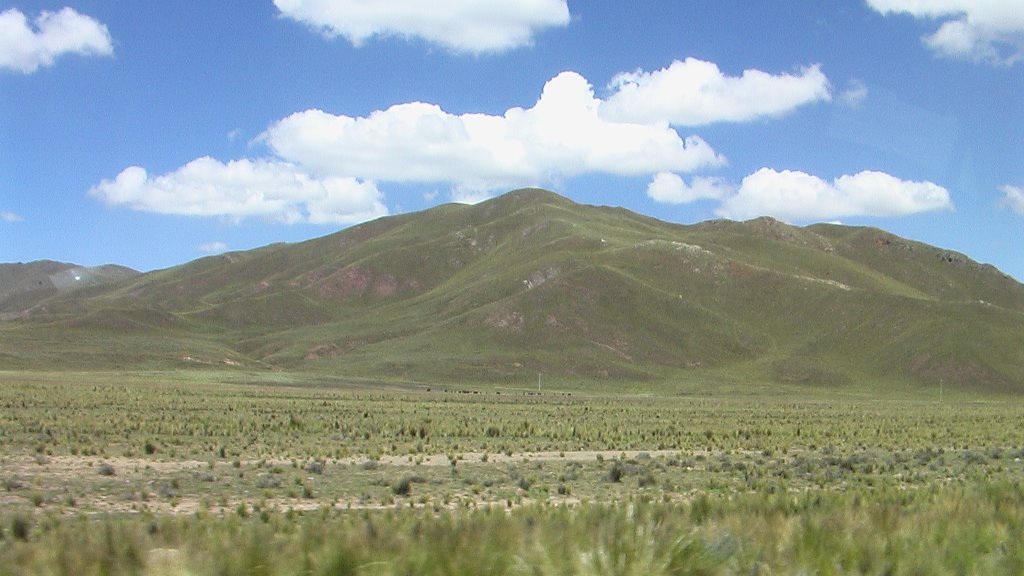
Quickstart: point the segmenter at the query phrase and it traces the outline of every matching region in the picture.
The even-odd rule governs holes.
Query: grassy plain
[[[944,574],[1016,574],[1024,571],[1024,443],[1024,403],[1016,396],[980,396],[951,389],[886,389],[877,385],[824,390],[810,386],[736,386],[725,382],[607,388],[549,379],[506,388],[368,382],[296,374],[224,372],[78,373],[0,373],[0,574]]]

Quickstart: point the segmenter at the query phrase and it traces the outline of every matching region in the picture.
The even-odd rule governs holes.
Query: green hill
[[[996,391],[1024,391],[1024,286],[990,266],[977,264],[963,255],[902,239],[877,229],[824,225],[796,228],[765,217],[747,222],[714,221],[688,226],[665,223],[616,208],[585,206],[541,190],[519,190],[477,205],[446,205],[418,213],[385,218],[306,242],[221,255],[87,289],[54,293],[21,309],[4,308],[8,319],[0,324],[0,368],[159,369],[212,365],[418,381],[530,382],[540,373],[553,377],[616,382],[694,380],[834,386],[928,386],[938,384]]]
[[[107,265],[95,267],[85,267],[73,264],[51,261],[39,261],[27,263],[0,264],[0,319],[7,319],[22,315],[32,310],[34,306],[62,292],[98,286],[138,275],[138,271],[115,265]]]

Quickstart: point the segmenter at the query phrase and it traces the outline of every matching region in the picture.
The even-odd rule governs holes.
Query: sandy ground
[[[46,494],[47,504],[36,508],[41,511],[74,495],[75,504],[64,506],[64,514],[74,514],[86,509],[91,513],[135,513],[143,509],[160,514],[191,514],[203,509],[204,495],[193,490],[172,499],[153,497],[142,502],[125,497],[125,494],[143,490],[154,494],[163,480],[176,474],[205,474],[211,471],[210,462],[201,460],[83,456],[24,456],[8,457],[0,460],[0,479],[14,483],[0,493],[0,508],[22,505],[35,493]],[[680,454],[679,450],[647,451],[588,451],[500,453],[467,452],[455,454],[456,465],[500,465],[513,463],[554,461],[567,462],[666,457]],[[232,494],[227,507],[211,502],[220,498],[205,498],[205,508],[212,514],[234,512],[239,503],[261,500],[268,506],[280,509],[317,509],[327,505],[323,500],[280,497],[267,500],[248,493]],[[433,454],[429,455],[383,455],[376,460],[379,465],[401,467],[445,467],[453,465],[448,454]],[[339,508],[382,508],[386,506],[343,497],[335,500],[330,505]],[[240,461],[241,467],[252,472],[257,465],[291,467],[292,460],[268,461]],[[365,455],[327,461],[327,465],[358,466],[370,461]],[[113,468],[114,475],[102,475],[99,471],[103,463]],[[214,465],[219,472],[232,464],[219,462]]]
[[[679,450],[631,451],[573,451],[559,452],[549,451],[513,453],[509,455],[505,453],[489,453],[475,452],[459,453],[455,455],[458,462],[503,464],[527,461],[559,461],[572,462],[594,461],[602,458],[608,460],[617,459],[623,456],[629,460],[645,454],[653,458],[680,454]],[[395,465],[415,465],[419,458],[419,465],[434,466],[445,466],[451,463],[448,455],[438,454],[426,456],[383,456],[377,461],[382,464]],[[367,460],[364,456],[338,460],[338,463],[359,464]]]

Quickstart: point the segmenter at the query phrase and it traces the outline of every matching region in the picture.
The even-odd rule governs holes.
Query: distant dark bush
[[[622,481],[622,478],[625,472],[621,465],[617,461],[609,471],[607,477],[608,481],[614,483],[618,483]]]
[[[402,479],[396,484],[392,486],[392,490],[395,496],[409,496],[411,493],[411,491],[413,480],[407,477]]]
[[[116,472],[113,466],[109,464],[104,462],[99,465],[97,469],[97,473],[102,476],[115,476]]]

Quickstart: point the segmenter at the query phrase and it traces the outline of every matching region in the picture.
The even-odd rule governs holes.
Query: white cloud
[[[358,118],[312,110],[296,113],[272,125],[260,138],[279,157],[320,175],[345,175],[381,181],[430,183],[446,182],[462,193],[474,193],[512,186],[540,184],[586,173],[645,175],[663,171],[686,172],[723,165],[725,160],[696,135],[684,139],[664,122],[644,124],[609,121],[599,115],[600,104],[587,80],[575,72],[563,72],[548,82],[536,104],[530,109],[512,108],[500,116],[480,114],[453,115],[432,104],[415,103],[402,104]]]
[[[281,222],[352,223],[383,216],[388,212],[374,183],[341,177],[313,178],[290,164],[282,162],[244,159],[225,163],[203,156],[172,172],[161,176],[151,176],[141,167],[128,167],[113,180],[105,180],[89,190],[89,194],[111,205],[128,207],[135,210],[165,214],[196,216],[217,216],[235,219],[259,217]]]
[[[697,177],[693,179],[692,184],[688,185],[680,175],[670,172],[658,172],[648,186],[647,191],[648,196],[659,202],[671,204],[681,204],[693,202],[702,199],[712,199],[719,200],[724,198],[732,192],[732,188],[721,178],[707,177]]]
[[[0,211],[0,220],[9,223],[13,223],[22,221],[22,218],[18,215],[14,213],[6,211]]]
[[[342,36],[357,47],[373,36],[417,37],[457,52],[478,53],[501,51],[530,44],[535,34],[544,28],[568,25],[570,16],[566,0],[518,0],[514,2],[501,1],[433,0],[390,0],[386,2],[368,2],[364,0],[273,0],[282,15],[307,25],[330,37]]]
[[[838,100],[845,105],[853,108],[857,108],[861,106],[868,96],[869,92],[865,84],[860,79],[852,79],[849,83],[847,88],[839,95]]]
[[[1000,188],[1004,195],[1001,201],[1002,205],[1010,209],[1015,213],[1024,217],[1024,187],[1020,187],[1008,185],[1005,185]]]
[[[42,11],[35,21],[35,30],[30,26],[26,16],[18,10],[13,8],[0,12],[0,70],[8,69],[24,73],[34,73],[38,68],[52,65],[57,57],[69,53],[84,55],[112,55],[113,49],[111,37],[105,25],[88,16],[83,15],[67,7],[57,12]]]
[[[489,190],[469,189],[453,189],[451,193],[451,201],[462,204],[477,204],[493,197],[493,195]]]
[[[217,241],[201,244],[197,249],[200,252],[212,254],[218,254],[223,252],[227,250],[227,245],[223,242]]]
[[[937,31],[923,39],[926,44],[941,56],[961,58],[990,63],[1010,65],[1020,60],[1024,52],[1024,8],[1019,0],[867,0],[870,7],[883,14],[905,13],[918,18],[934,19],[943,21]]]
[[[666,121],[674,125],[695,126],[719,122],[741,122],[783,115],[804,104],[831,99],[828,80],[817,65],[802,68],[798,74],[784,74],[774,75],[758,70],[745,70],[740,77],[727,76],[713,63],[687,57],[685,61],[675,61],[667,68],[648,73],[640,70],[617,75],[608,86],[613,93],[601,106],[601,115],[611,120],[643,123]]]
[[[297,112],[272,124],[255,140],[267,146],[272,156],[263,160],[244,159],[225,163],[204,156],[164,176],[150,176],[143,168],[131,167],[91,188],[90,194],[111,204],[165,214],[242,218],[254,216],[284,222],[354,222],[387,214],[377,182],[448,186],[453,201],[480,202],[499,190],[528,185],[547,185],[585,174],[652,177],[647,193],[658,202],[684,203],[706,198],[721,202],[720,214],[731,215],[764,210],[843,215],[913,212],[918,208],[899,207],[897,192],[871,203],[872,192],[856,190],[856,183],[868,180],[874,172],[839,178],[833,186],[805,174],[805,181],[820,183],[818,196],[801,205],[780,210],[771,204],[771,195],[786,192],[756,186],[764,180],[764,170],[745,179],[739,191],[721,178],[701,176],[686,182],[680,174],[722,167],[727,160],[698,136],[683,137],[671,124],[745,120],[780,114],[809,101],[831,99],[827,80],[817,67],[805,68],[799,76],[774,76],[750,70],[737,79],[724,77],[714,64],[691,60],[650,75],[639,73],[615,81],[622,88],[613,98],[668,77],[670,86],[679,82],[676,67],[703,69],[691,91],[699,109],[687,120],[670,108],[648,110],[649,118],[610,118],[609,103],[596,97],[590,83],[577,72],[565,71],[547,82],[533,107],[509,109],[501,116],[479,113],[451,114],[435,104],[416,102],[401,104],[360,117],[337,115],[314,109]],[[916,185],[889,177],[903,192]],[[941,190],[944,206],[949,196],[941,188],[925,183],[916,186]],[[876,177],[874,185],[892,184]],[[923,201],[919,190],[911,200]],[[806,193],[807,185],[794,190]]]
[[[896,216],[953,208],[947,189],[933,183],[902,180],[885,173],[873,171],[863,171],[854,175],[844,175],[829,183],[820,178],[803,172],[763,168],[744,178],[738,192],[724,201],[716,212],[720,216],[736,219],[745,219],[765,215],[773,216],[785,220],[817,220],[856,216]]]

